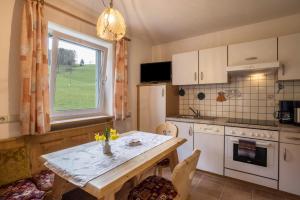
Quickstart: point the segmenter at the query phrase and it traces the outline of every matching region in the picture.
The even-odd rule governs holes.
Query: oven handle
[[[256,142],[256,145],[261,146],[268,147],[272,147],[272,144],[269,142]],[[237,139],[230,138],[230,140],[234,143],[239,144],[239,140]]]

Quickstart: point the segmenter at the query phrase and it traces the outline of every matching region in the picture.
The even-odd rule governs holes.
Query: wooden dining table
[[[178,163],[178,157],[176,149],[181,145],[186,142],[186,139],[174,137],[162,143],[148,150],[143,153],[138,155],[114,168],[106,172],[87,182],[81,189],[85,191],[98,199],[111,200],[115,200],[115,193],[119,191],[125,183],[131,180],[137,182],[137,177],[154,166],[160,161],[165,158],[170,158],[170,167],[172,171]],[[65,178],[61,176],[54,170],[55,176],[52,194],[52,200],[60,200],[63,194],[77,187]],[[138,131],[132,131],[120,135],[124,137],[134,134],[138,133]],[[43,162],[47,162],[47,156],[43,155],[41,158]]]

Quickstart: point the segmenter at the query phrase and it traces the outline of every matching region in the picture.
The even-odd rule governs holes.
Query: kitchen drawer
[[[201,124],[194,124],[194,133],[209,133],[213,134],[224,135],[224,126],[215,125]]]
[[[300,133],[284,132],[280,132],[280,142],[283,143],[292,144],[296,144],[300,145]]]
[[[251,64],[260,63],[264,63],[277,61],[277,38],[272,38],[268,39],[258,40],[257,41],[241,43],[237,44],[229,45],[228,48],[228,66],[234,66]]]

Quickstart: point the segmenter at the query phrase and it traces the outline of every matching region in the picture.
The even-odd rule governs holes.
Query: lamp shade
[[[97,35],[104,40],[115,41],[122,39],[125,35],[126,31],[126,26],[124,18],[118,10],[111,8],[106,8],[99,17],[98,19],[97,26]]]

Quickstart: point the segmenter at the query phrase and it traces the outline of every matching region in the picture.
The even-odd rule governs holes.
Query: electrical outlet
[[[0,116],[0,123],[7,123],[8,121],[8,116]]]

